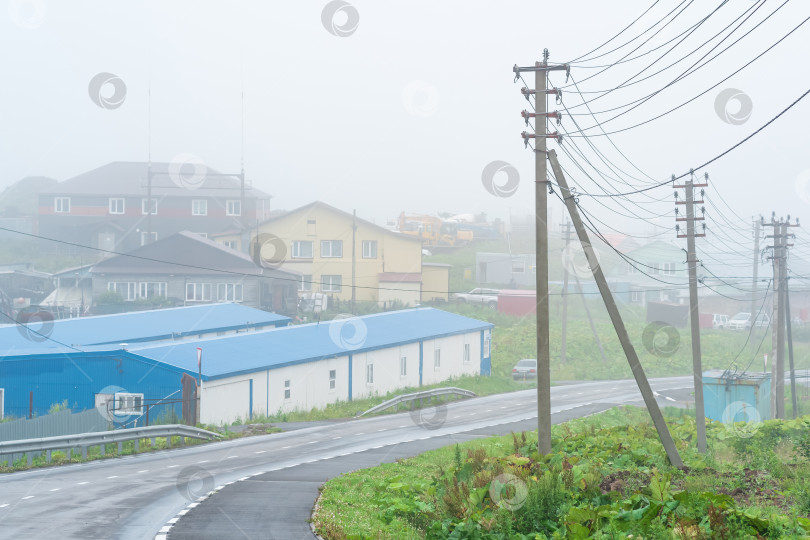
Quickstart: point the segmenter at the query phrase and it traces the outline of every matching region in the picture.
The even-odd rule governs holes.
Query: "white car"
[[[454,293],[451,298],[458,303],[479,304],[495,309],[497,308],[498,295],[500,291],[498,289],[480,288],[476,288],[467,293]]]
[[[740,312],[729,320],[725,327],[734,330],[750,330],[752,326],[752,315],[748,312]],[[770,324],[770,317],[764,313],[759,313],[754,324],[755,327],[760,328],[767,328]]]

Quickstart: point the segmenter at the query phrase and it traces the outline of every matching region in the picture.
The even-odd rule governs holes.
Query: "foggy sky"
[[[31,174],[64,180],[112,161],[147,160],[148,93],[151,86],[151,159],[165,162],[182,153],[194,154],[219,171],[239,172],[242,122],[240,95],[244,93],[244,165],[253,184],[273,195],[273,208],[293,209],[316,198],[381,224],[401,212],[484,212],[500,218],[533,210],[534,161],[518,134],[526,129],[519,112],[528,106],[513,81],[512,64],[532,65],[548,47],[552,62],[564,62],[584,54],[618,32],[652,3],[648,1],[517,2],[352,0],[360,21],[353,33],[343,37],[331,34],[321,21],[326,1],[276,2],[149,1],[144,2],[4,0],[9,10],[0,12],[0,119],[1,188]],[[743,139],[808,89],[810,76],[804,57],[810,43],[809,23],[758,61],[702,97],[663,118],[613,136],[613,141],[640,169],[661,181],[689,170]],[[709,167],[711,197],[723,197],[743,219],[762,213],[810,217],[810,197],[795,190],[806,186],[799,176],[810,169],[807,147],[808,98],[741,148]],[[604,127],[618,130],[651,118],[698,94],[759,54],[810,13],[808,2],[792,2],[710,65]],[[692,51],[756,2],[734,0],[643,75],[651,74]],[[611,89],[646,67],[669,47],[583,80],[600,70],[574,65],[571,72],[583,92]],[[591,104],[596,111],[630,102],[664,86],[706,52],[708,48],[659,75],[609,94]],[[520,172],[520,187],[512,197],[495,198],[482,187],[481,170],[495,159],[510,163]],[[123,105],[112,110],[97,106],[88,95],[88,83],[99,72],[113,73],[127,85]],[[752,115],[739,126],[722,121],[715,111],[715,98],[726,88],[737,88],[751,98]],[[696,2],[639,53],[665,42],[709,13],[719,2]],[[637,219],[626,219],[584,196],[581,205],[612,225],[640,234],[663,232]],[[632,38],[677,5],[673,0],[657,5],[649,15],[601,51],[606,52]],[[671,190],[667,186],[650,194],[661,202],[646,204],[662,227],[673,227]],[[602,136],[590,140],[625,170],[638,174]],[[558,150],[574,184],[587,193],[597,190]],[[768,2],[721,49],[781,3]],[[632,46],[585,64],[611,64]],[[569,108],[581,102],[571,87],[563,96]],[[556,86],[566,85],[564,72],[550,76]],[[552,202],[552,219],[559,222],[560,204]],[[579,116],[580,126],[592,126],[593,118]],[[563,118],[563,128],[576,130],[570,118]],[[346,21],[340,13],[334,21],[340,27]],[[721,220],[709,226],[728,228]]]

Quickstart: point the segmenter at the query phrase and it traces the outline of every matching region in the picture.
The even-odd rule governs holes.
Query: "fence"
[[[6,441],[49,437],[79,433],[89,433],[109,430],[110,424],[103,409],[91,409],[76,413],[66,410],[30,419],[26,418],[0,423],[0,442]]]

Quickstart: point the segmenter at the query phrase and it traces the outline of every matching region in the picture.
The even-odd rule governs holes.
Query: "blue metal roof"
[[[288,324],[290,317],[231,303],[221,303],[88,317],[58,320],[43,324],[38,321],[30,321],[29,327],[13,324],[0,326],[0,357],[13,355],[61,352],[69,352],[98,345],[118,345],[169,339],[175,336],[194,336],[206,333]]]
[[[432,308],[418,308],[288,327],[262,331],[164,344],[153,344],[128,348],[130,353],[193,372],[197,370],[196,347],[202,347],[202,377],[207,380],[362,352],[430,339],[493,328],[493,324]]]

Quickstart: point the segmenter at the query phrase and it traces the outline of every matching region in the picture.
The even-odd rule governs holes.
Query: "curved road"
[[[369,418],[325,423],[288,432],[94,462],[8,474],[0,477],[0,538],[34,538],[55,537],[149,539],[157,538],[314,538],[307,522],[319,486],[327,479],[350,470],[368,467],[450,444],[476,438],[536,428],[536,393],[534,389],[449,403],[414,415],[408,412]],[[567,384],[552,388],[552,410],[554,423],[599,412],[620,404],[643,404],[633,380]],[[691,400],[692,376],[650,380],[661,405],[681,405]],[[218,487],[216,494],[199,502],[194,501]]]

